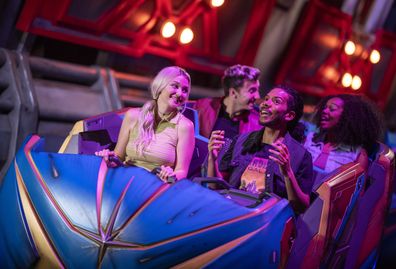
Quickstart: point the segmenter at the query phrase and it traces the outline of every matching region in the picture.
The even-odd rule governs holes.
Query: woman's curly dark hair
[[[348,94],[339,94],[325,97],[318,104],[313,119],[314,124],[319,127],[322,112],[325,108],[327,101],[332,98],[340,98],[344,104],[342,113],[339,122],[333,128],[332,137],[332,141],[327,141],[338,145],[344,145],[351,146],[355,148],[361,146],[371,153],[374,149],[377,140],[380,140],[383,132],[383,121],[382,116],[377,107],[373,103],[363,96]],[[319,129],[319,133],[315,135],[314,140],[324,136],[326,131]]]

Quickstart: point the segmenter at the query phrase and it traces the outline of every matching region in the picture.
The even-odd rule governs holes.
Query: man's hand
[[[271,154],[268,159],[270,159],[277,163],[279,166],[280,171],[284,177],[288,177],[290,170],[291,172],[290,157],[289,152],[287,146],[283,143],[278,140],[279,141],[275,141],[272,145],[274,149],[268,149]]]
[[[223,146],[225,142],[224,139],[224,130],[216,130],[211,133],[211,135],[208,144],[209,158],[211,158],[214,160],[216,160],[219,152]]]

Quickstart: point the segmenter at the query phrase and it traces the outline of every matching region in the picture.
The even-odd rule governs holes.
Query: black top
[[[273,146],[265,144],[261,144],[261,140],[264,129],[263,130],[243,134],[235,138],[230,145],[224,146],[219,156],[219,171],[230,173],[229,183],[239,189],[241,176],[255,155],[265,157],[269,155],[268,150]],[[309,152],[299,143],[295,140],[287,133],[283,142],[289,148],[291,166],[297,181],[302,191],[307,194],[311,193],[313,182],[312,159]],[[266,191],[275,193],[281,197],[287,198],[286,186],[282,175],[279,170],[278,164],[269,159],[266,171]]]
[[[224,104],[222,102],[221,106],[217,119],[212,130],[212,131],[217,130],[224,130],[225,132],[224,136],[225,138],[229,138],[231,139],[235,137],[239,134],[239,121],[233,121],[230,117],[230,115],[226,112],[226,108]]]

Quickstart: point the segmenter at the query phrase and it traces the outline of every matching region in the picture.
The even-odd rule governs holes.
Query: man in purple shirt
[[[225,96],[216,98],[205,98],[197,100],[192,107],[198,111],[198,115],[200,127],[200,134],[205,137],[209,138],[213,130],[223,130],[226,138],[232,138],[241,133],[245,133],[251,131],[260,129],[261,127],[258,122],[258,113],[255,109],[255,103],[259,96],[259,81],[260,71],[253,67],[241,65],[235,65],[226,69],[222,78],[222,84]]]

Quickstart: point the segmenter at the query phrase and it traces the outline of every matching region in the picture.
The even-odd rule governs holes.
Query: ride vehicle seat
[[[103,149],[108,149],[113,150],[116,144],[124,115],[128,108],[124,108],[124,109],[112,112],[102,114],[77,122],[59,150],[59,153],[92,154]],[[190,119],[194,123],[195,143],[195,147],[187,176],[187,178],[192,178],[201,174],[201,166],[205,159],[207,154],[207,147],[208,139],[199,134],[199,125],[197,112],[193,108],[186,107],[183,111],[183,115]]]
[[[363,265],[375,264],[376,256],[376,250],[379,246],[386,216],[389,206],[392,189],[391,184],[394,171],[394,153],[386,146],[380,143],[378,149],[366,172],[361,164],[354,162],[346,164],[329,174],[315,192],[317,196],[306,211],[297,221],[297,235],[292,247],[288,261],[287,268],[358,268]]]

